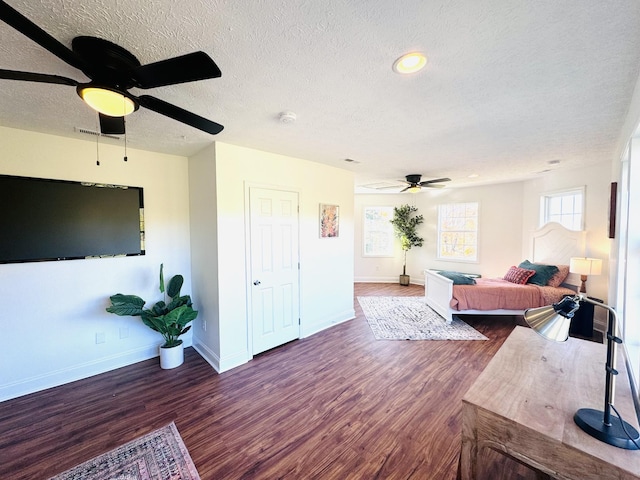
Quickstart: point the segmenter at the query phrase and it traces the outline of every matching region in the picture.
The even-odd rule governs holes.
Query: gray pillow
[[[438,274],[452,280],[454,285],[473,285],[477,282],[472,278],[458,272],[448,271],[440,271]]]

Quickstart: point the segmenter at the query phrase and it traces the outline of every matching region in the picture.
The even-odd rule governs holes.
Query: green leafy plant
[[[417,215],[417,207],[406,204],[394,208],[394,217],[390,221],[393,225],[396,237],[400,239],[402,248],[404,254],[403,265],[403,271],[402,275],[406,275],[406,259],[407,251],[414,247],[422,247],[424,239],[418,236],[417,231],[417,226],[423,223],[424,220],[423,215]]]
[[[186,332],[192,327],[188,324],[197,317],[198,312],[193,309],[190,295],[179,295],[185,278],[181,275],[173,276],[165,288],[163,269],[163,263],[160,268],[160,292],[165,294],[165,299],[154,304],[151,309],[144,309],[145,301],[136,295],[124,295],[119,293],[110,297],[111,306],[106,309],[107,312],[122,316],[140,316],[144,324],[153,330],[159,332],[166,342],[161,347],[167,348],[179,345],[183,342],[178,337]],[[170,299],[169,304],[165,301]]]

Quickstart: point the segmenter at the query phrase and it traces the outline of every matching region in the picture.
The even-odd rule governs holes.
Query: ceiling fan
[[[125,49],[107,40],[89,36],[81,36],[73,38],[71,50],[9,5],[0,0],[0,19],[70,65],[82,71],[92,81],[84,83],[65,77],[55,75],[0,69],[0,79],[17,80],[74,86],[79,96],[91,107],[99,112],[101,134],[125,134],[125,116],[135,111],[141,106],[211,134],[217,134],[223,130],[223,126],[172,104],[148,95],[134,96],[128,90],[134,87],[144,89],[220,77],[222,73],[215,63],[206,53],[199,51],[141,66],[137,58]]]
[[[433,188],[443,188],[446,186],[441,183],[444,182],[448,182],[452,180],[449,178],[440,178],[431,180],[421,181],[421,174],[410,174],[405,177],[407,186],[400,191],[400,193],[407,191],[414,193],[420,191],[422,187]]]

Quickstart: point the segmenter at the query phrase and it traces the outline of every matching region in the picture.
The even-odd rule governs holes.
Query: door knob
[[[256,280],[252,283],[256,286],[257,286],[261,284],[262,283],[258,280]]]

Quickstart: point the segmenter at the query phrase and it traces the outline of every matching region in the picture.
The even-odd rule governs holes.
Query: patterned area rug
[[[357,298],[376,339],[381,340],[487,340],[487,338],[472,327],[455,317],[450,325],[426,304],[422,297],[414,297],[365,296]]]
[[[165,480],[200,480],[197,470],[173,422],[166,426],[79,465],[50,479],[51,480]]]

